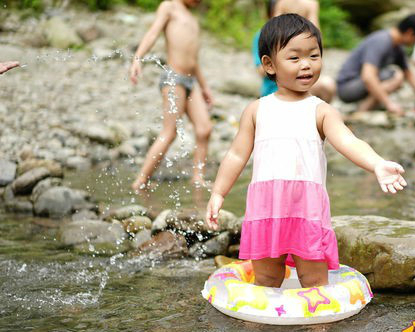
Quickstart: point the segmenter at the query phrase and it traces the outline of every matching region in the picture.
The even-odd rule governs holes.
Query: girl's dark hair
[[[267,5],[267,16],[269,20],[273,15],[274,9],[274,8],[278,0],[268,0]]]
[[[321,55],[323,54],[321,35],[319,29],[311,22],[302,16],[295,14],[284,14],[277,17],[273,17],[265,24],[261,30],[259,41],[259,56],[261,60],[264,55],[271,57],[273,52],[277,52],[285,47],[291,39],[303,33],[309,33],[310,37],[315,37],[317,40]],[[267,76],[274,81],[276,80],[275,74],[271,75],[267,73]]]
[[[403,33],[407,31],[408,29],[412,29],[413,33],[415,33],[415,14],[412,14],[403,19],[398,25],[398,27],[399,31]]]

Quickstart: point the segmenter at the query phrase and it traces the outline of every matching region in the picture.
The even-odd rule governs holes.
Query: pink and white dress
[[[331,226],[330,205],[326,187],[326,159],[323,149],[323,143],[316,126],[316,107],[324,101],[313,96],[294,102],[280,100],[274,93],[260,99],[256,117],[253,175],[248,190],[245,216],[242,229],[239,257],[243,259],[260,259],[268,257],[278,257],[284,254],[294,254],[306,260],[326,261],[329,269],[339,269],[337,242],[335,234]],[[287,264],[293,265],[292,256],[288,255]]]

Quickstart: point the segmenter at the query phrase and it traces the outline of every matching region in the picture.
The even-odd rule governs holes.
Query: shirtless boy
[[[133,84],[136,84],[142,72],[141,60],[152,47],[162,31],[164,32],[166,43],[168,65],[175,73],[176,83],[174,91],[176,98],[177,113],[169,112],[170,108],[168,97],[170,86],[166,85],[167,74],[162,74],[160,85],[163,102],[163,129],[147,153],[144,163],[132,187],[136,191],[146,189],[151,175],[162,159],[167,150],[176,137],[176,120],[186,113],[194,127],[196,142],[194,154],[194,167],[192,181],[197,185],[204,185],[203,176],[207,153],[208,142],[212,127],[207,108],[212,105],[212,95],[201,72],[198,62],[199,40],[199,23],[189,10],[199,4],[202,0],[171,0],[162,2],[158,8],[154,22],[143,38],[136,52],[130,71],[130,78]]]

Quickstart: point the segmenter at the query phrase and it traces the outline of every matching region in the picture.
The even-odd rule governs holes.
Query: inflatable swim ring
[[[238,261],[224,266],[216,270],[205,283],[202,295],[207,300],[217,309],[225,314],[242,320],[277,325],[291,325],[316,324],[341,320],[356,314],[369,302],[373,296],[368,282],[364,276],[353,268],[343,265],[337,270],[329,270],[329,285],[309,288],[301,288],[295,268],[287,266],[285,278],[281,288],[274,288],[253,285],[254,277],[251,261]]]

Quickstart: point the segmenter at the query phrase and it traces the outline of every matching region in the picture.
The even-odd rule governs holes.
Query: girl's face
[[[270,74],[275,74],[277,83],[279,89],[285,89],[293,92],[300,93],[308,92],[313,85],[318,80],[322,66],[321,54],[316,37],[312,37],[307,33],[303,33],[290,40],[284,48],[277,51],[271,57],[263,56],[262,60],[266,71]]]

